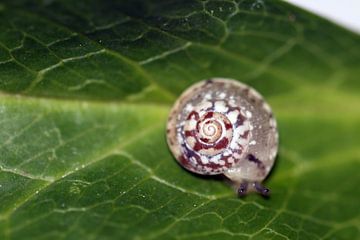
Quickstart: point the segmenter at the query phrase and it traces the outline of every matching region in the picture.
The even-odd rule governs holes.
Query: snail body
[[[269,105],[264,100],[260,94],[249,86],[234,80],[219,78],[199,82],[189,87],[176,101],[170,113],[167,125],[167,141],[170,149],[178,162],[186,169],[197,174],[208,175],[223,174],[232,181],[237,188],[240,195],[244,195],[249,190],[258,191],[264,195],[268,194],[269,190],[260,184],[269,173],[275,161],[278,147],[278,136],[276,122]]]

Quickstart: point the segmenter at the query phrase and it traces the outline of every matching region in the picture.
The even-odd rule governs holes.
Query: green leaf
[[[0,239],[253,239],[360,239],[359,187],[360,146],[360,47],[359,36],[320,18],[280,1],[244,0],[202,1],[198,0],[144,1],[77,1],[65,0],[51,1],[9,0],[0,2]],[[280,132],[280,150],[276,165],[265,184],[273,190],[269,200],[255,194],[239,200],[228,184],[218,178],[196,176],[182,169],[175,161],[167,148],[164,130],[169,109],[179,94],[192,83],[212,77],[224,77],[237,79],[252,86],[263,94],[272,107],[277,118]]]

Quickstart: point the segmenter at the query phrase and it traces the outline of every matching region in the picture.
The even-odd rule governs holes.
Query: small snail
[[[199,82],[189,87],[177,100],[170,113],[167,125],[167,141],[170,149],[179,163],[189,171],[204,175],[223,174],[233,182],[240,196],[244,195],[249,191],[256,191],[267,197],[270,190],[261,185],[273,166],[278,148],[278,135],[276,123],[269,105],[265,102],[260,94],[249,86],[234,80],[218,78]]]

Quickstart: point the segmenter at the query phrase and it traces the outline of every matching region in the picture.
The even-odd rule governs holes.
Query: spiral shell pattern
[[[224,174],[233,178],[237,178],[239,174],[246,179],[263,179],[269,171],[273,163],[277,150],[277,137],[276,124],[269,107],[255,90],[237,81],[224,79],[212,79],[194,84],[183,93],[176,102],[170,113],[167,128],[167,139],[170,149],[180,164],[190,171],[202,174]],[[257,156],[261,157],[264,161],[259,160]]]
[[[215,112],[206,112],[206,109],[198,111],[203,114],[200,116],[198,112],[193,112],[188,115],[188,120],[185,124],[184,129],[185,140],[187,144],[193,151],[197,151],[201,155],[212,156],[221,153],[223,149],[227,148],[232,138],[233,132],[232,125],[229,119],[223,114]]]

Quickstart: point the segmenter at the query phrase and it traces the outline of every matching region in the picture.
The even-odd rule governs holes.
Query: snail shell
[[[269,106],[258,92],[246,85],[234,80],[219,78],[199,82],[189,87],[177,100],[170,113],[167,125],[167,141],[170,149],[179,163],[185,168],[196,173],[206,175],[223,174],[239,185],[244,182],[261,182],[269,173],[274,163],[278,147],[278,136],[276,122]]]

